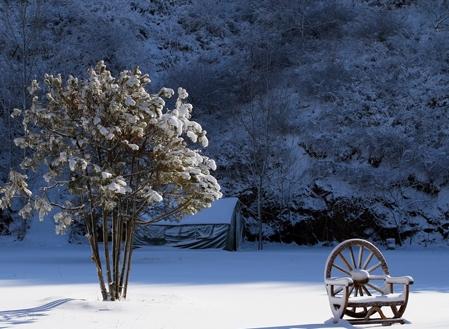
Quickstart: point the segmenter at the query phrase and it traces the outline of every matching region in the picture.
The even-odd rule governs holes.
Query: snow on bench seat
[[[372,305],[393,305],[398,304],[403,302],[405,297],[403,293],[389,293],[391,294],[381,295],[365,296],[349,297],[348,302],[348,306],[365,305],[367,304]],[[340,297],[331,297],[330,299],[331,303],[338,303],[343,299]]]
[[[369,304],[373,305],[376,304],[380,304],[384,305],[386,304],[403,302],[405,297],[403,293],[389,293],[391,294],[382,295],[364,296],[350,297],[348,301],[348,305],[359,304]]]

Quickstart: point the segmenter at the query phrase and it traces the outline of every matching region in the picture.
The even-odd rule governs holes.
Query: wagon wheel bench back
[[[394,323],[404,323],[405,321],[402,317],[407,305],[409,296],[409,286],[414,283],[411,276],[391,277],[386,260],[379,249],[368,241],[360,239],[349,239],[336,246],[328,257],[325,268],[324,278],[330,305],[335,322],[347,315],[349,323],[356,324],[375,324],[390,325]],[[396,293],[394,289],[398,285],[402,287],[402,291]]]

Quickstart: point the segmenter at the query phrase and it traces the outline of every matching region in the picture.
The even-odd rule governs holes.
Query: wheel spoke
[[[378,263],[374,265],[368,269],[366,270],[370,273],[380,267],[382,264],[380,261],[379,263]]]
[[[359,296],[358,295],[358,287],[356,287],[355,290],[355,297]]]
[[[362,267],[362,269],[366,269],[366,268],[373,257],[374,255],[374,253],[370,251],[370,255],[368,257],[365,261]]]
[[[343,291],[345,289],[343,288],[339,288],[335,290],[334,291],[334,296]]]
[[[358,261],[358,265],[357,268],[361,268],[363,256],[364,247],[361,245],[359,249]]]
[[[366,283],[366,285],[375,290],[381,293],[382,294],[384,294],[384,291],[380,288],[372,284],[368,283]]]
[[[349,297],[354,290],[354,286],[351,286],[350,290],[349,291],[348,295]]]
[[[352,246],[350,244],[349,248],[351,256],[352,261],[354,268],[357,268],[354,254]]]
[[[364,294],[362,288],[363,287],[359,287],[360,296],[364,296]]]
[[[346,259],[343,255],[344,254],[340,253],[338,254],[349,270],[352,271],[353,269],[349,262]]]
[[[348,275],[350,275],[350,273],[334,263],[333,262],[332,266],[344,273]]]
[[[362,289],[366,292],[367,296],[372,296],[372,295],[367,288],[366,288],[363,284]]]

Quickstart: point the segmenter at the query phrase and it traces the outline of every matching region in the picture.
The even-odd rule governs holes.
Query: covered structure
[[[180,221],[173,221],[167,220],[158,222],[148,226],[143,226],[139,228],[135,234],[134,242],[137,246],[142,245],[168,245],[177,247],[198,249],[207,248],[218,248],[233,251],[239,250],[242,238],[243,228],[239,202],[237,198],[224,198],[214,202],[210,208],[203,209],[196,214],[182,218]]]

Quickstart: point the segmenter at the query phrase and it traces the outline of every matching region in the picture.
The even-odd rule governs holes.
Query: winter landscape
[[[213,328],[222,329],[239,328],[243,329],[356,328],[345,322],[334,324],[328,321],[331,315],[323,282],[323,267],[331,248],[267,245],[263,252],[257,252],[253,244],[245,245],[239,253],[213,249],[192,250],[150,246],[135,251],[133,272],[128,300],[119,302],[103,302],[99,293],[93,266],[88,260],[89,248],[85,245],[68,245],[49,236],[45,241],[32,239],[22,244],[2,241],[0,255],[1,267],[0,286],[2,297],[0,313],[0,328],[129,328]],[[410,323],[403,328],[447,328],[449,321],[449,280],[449,254],[445,248],[411,248],[384,252],[394,275],[411,274],[416,280],[405,316]]]
[[[259,329],[376,327],[386,325],[408,328],[449,328],[449,1],[443,0],[43,0],[0,0],[0,328],[236,328]]]

